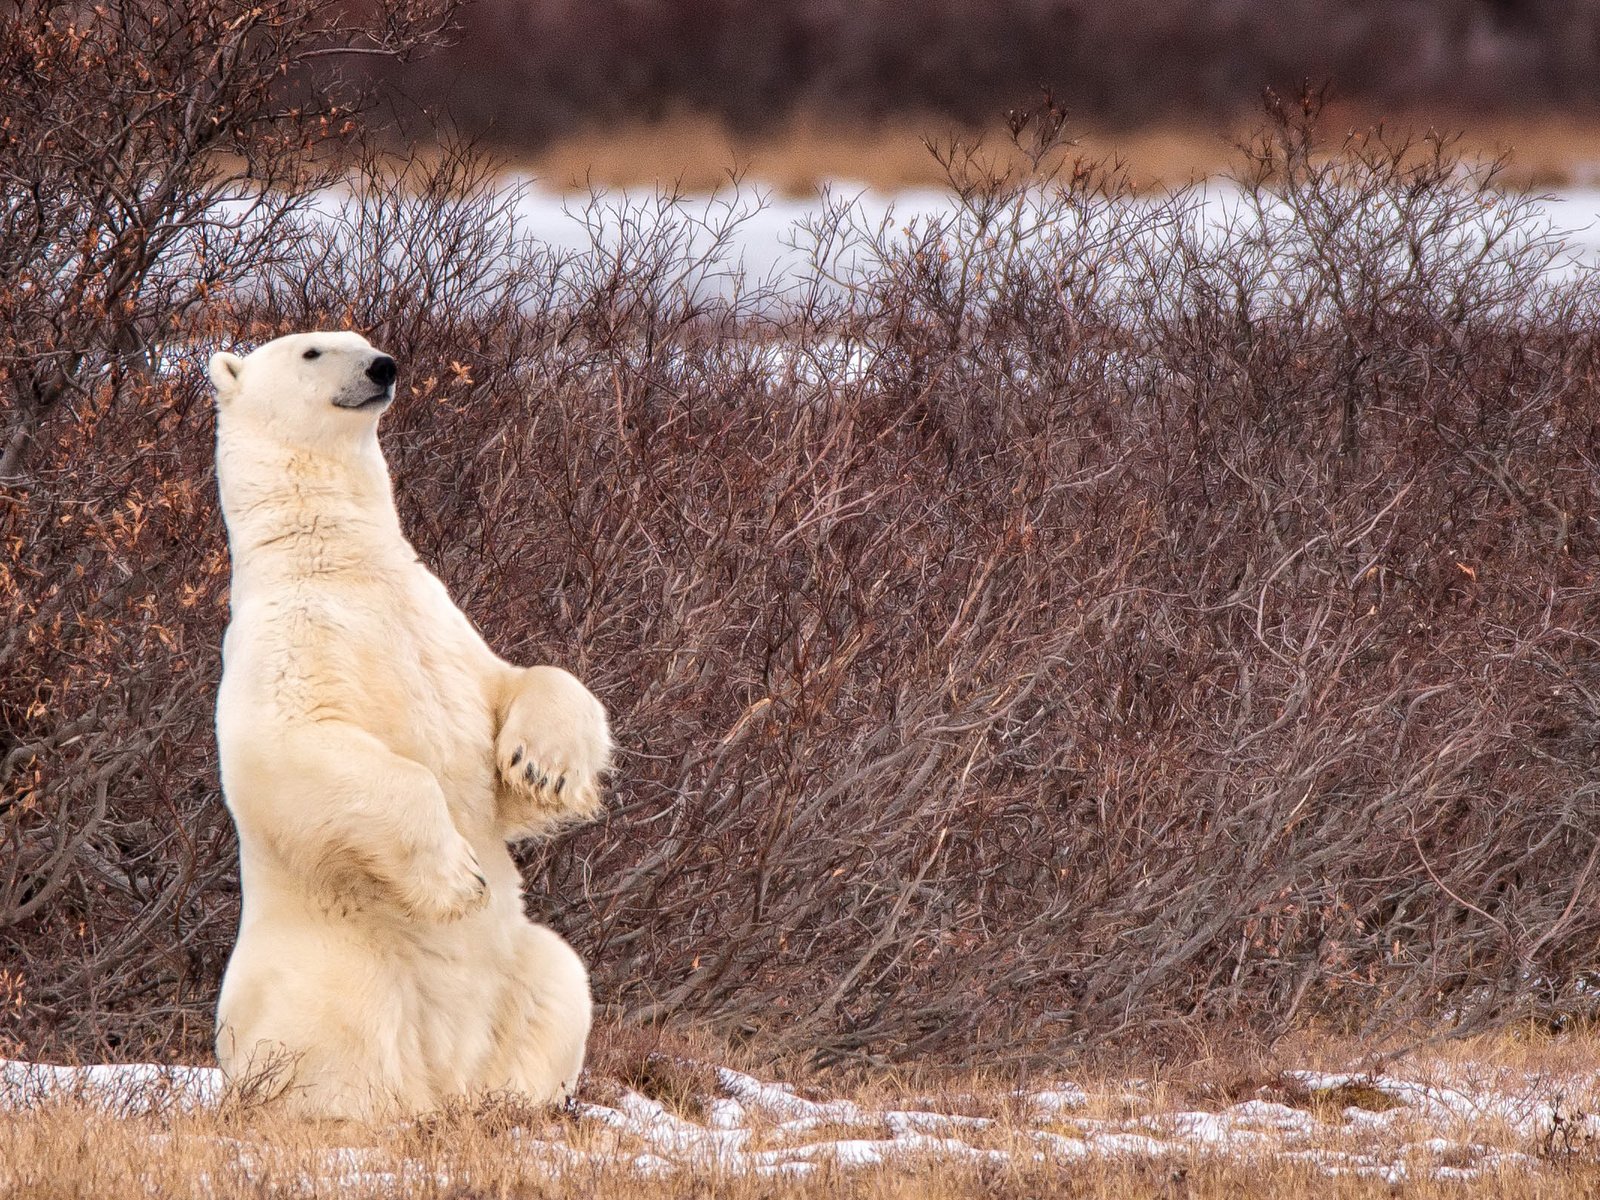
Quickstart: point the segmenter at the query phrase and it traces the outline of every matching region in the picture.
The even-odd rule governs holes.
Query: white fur
[[[604,708],[574,677],[554,667],[515,668],[493,653],[402,535],[377,434],[385,391],[367,372],[380,353],[353,333],[309,333],[271,341],[245,358],[217,353],[209,370],[218,390],[218,480],[233,562],[231,606],[216,715],[223,789],[239,832],[243,905],[239,938],[224,979],[218,1013],[218,1056],[229,1081],[304,1115],[367,1118],[433,1109],[452,1096],[512,1089],[542,1103],[568,1095],[582,1064],[591,1008],[586,969],[560,936],[527,920],[508,842],[595,815],[610,746]]]

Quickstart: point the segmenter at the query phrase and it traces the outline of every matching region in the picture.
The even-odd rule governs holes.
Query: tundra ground
[[[579,1104],[553,1115],[501,1100],[377,1128],[286,1121],[216,1098],[215,1075],[203,1067],[45,1071],[10,1062],[0,1077],[0,1194],[38,1198],[154,1196],[531,1197],[573,1193],[602,1197],[744,1197],[1151,1196],[1588,1196],[1600,1185],[1592,1112],[1600,1100],[1600,1041],[1583,1034],[1556,1038],[1520,1032],[1453,1045],[1379,1055],[1329,1038],[1296,1038],[1272,1053],[1202,1052],[1193,1061],[1106,1072],[809,1071],[796,1060],[766,1061],[700,1037],[646,1035],[604,1030]]]

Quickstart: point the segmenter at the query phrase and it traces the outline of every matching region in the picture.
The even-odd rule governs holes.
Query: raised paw
[[[529,818],[541,813],[552,822],[564,822],[592,818],[599,810],[600,790],[598,771],[591,767],[577,765],[554,748],[531,752],[526,742],[517,742],[500,768],[503,789],[515,806],[528,809]]]
[[[558,804],[566,784],[568,768],[563,765],[552,763],[542,767],[539,763],[527,757],[526,747],[520,743],[513,752],[503,774],[508,782],[537,794],[543,794],[550,805]]]
[[[417,919],[443,923],[457,920],[483,909],[490,900],[490,888],[476,854],[464,838],[456,836],[454,842],[435,858],[419,857],[416,873],[405,896],[406,906]]]
[[[506,709],[496,746],[497,764],[502,784],[500,809],[508,837],[527,836],[551,830],[559,826],[593,818],[600,810],[602,774],[608,767],[611,743],[603,705],[573,676],[556,668],[540,667],[525,670]]]

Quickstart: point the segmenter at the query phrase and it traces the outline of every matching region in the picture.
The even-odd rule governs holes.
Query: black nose
[[[366,373],[371,380],[380,386],[386,388],[392,385],[397,377],[397,365],[393,358],[385,355],[377,357],[368,367]]]

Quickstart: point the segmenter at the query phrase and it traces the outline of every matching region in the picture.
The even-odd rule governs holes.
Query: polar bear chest
[[[377,737],[392,751],[433,770],[453,806],[473,811],[493,804],[493,700],[486,692],[485,660],[493,658],[472,626],[450,601],[442,585],[419,563],[351,578],[299,580],[294,586],[263,589],[259,598],[238,595],[226,639],[223,688],[234,712],[269,712],[282,721],[346,721]]]

